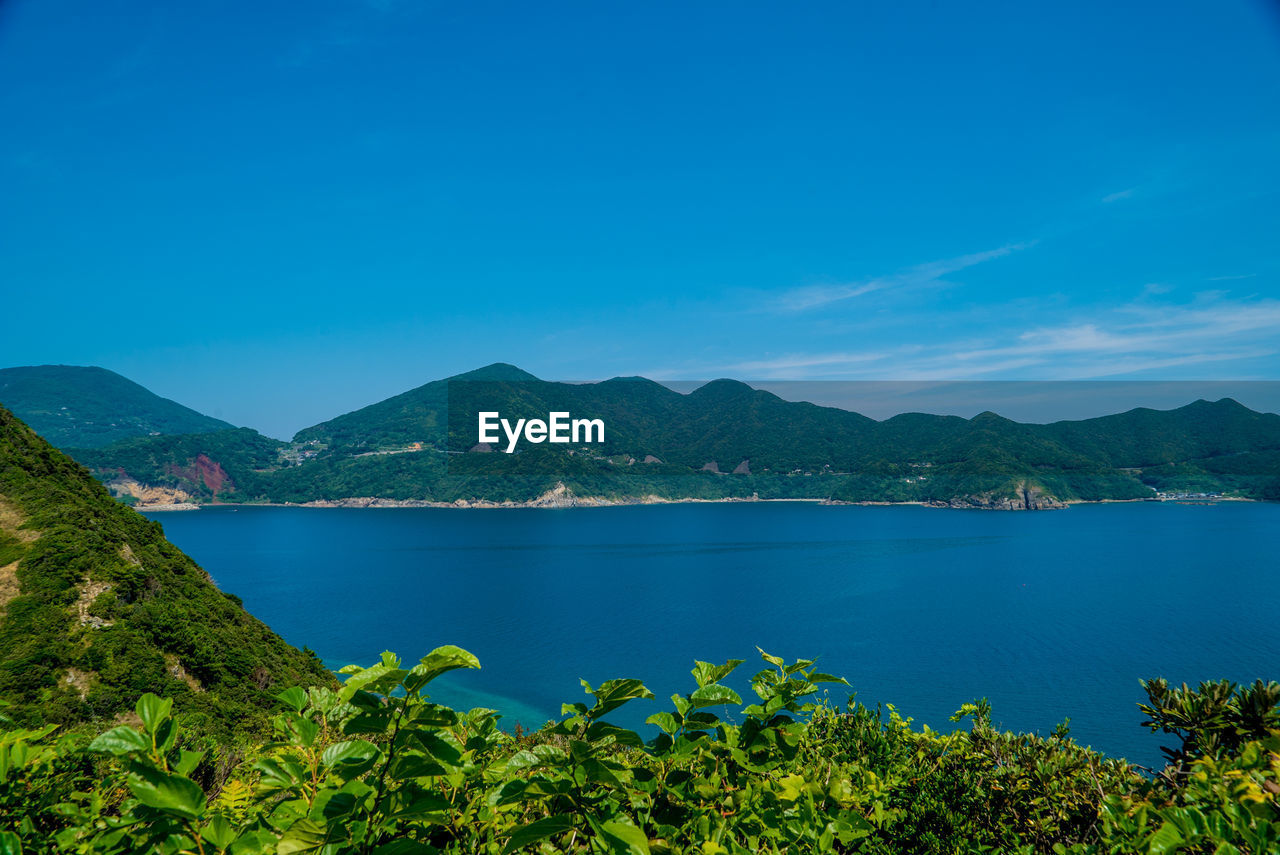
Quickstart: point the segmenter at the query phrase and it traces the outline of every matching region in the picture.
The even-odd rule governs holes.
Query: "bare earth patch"
[[[65,683],[75,688],[80,696],[82,700],[86,698],[92,682],[93,673],[72,667],[68,669],[64,678]]]
[[[106,484],[113,494],[120,496],[127,495],[137,499],[137,507],[144,507],[155,505],[187,503],[192,498],[190,493],[182,490],[146,485],[127,477],[121,477]]]
[[[27,521],[27,518],[17,507],[2,496],[0,496],[0,529],[8,532],[21,542],[28,544],[32,543],[40,537],[40,532],[21,528]]]
[[[76,612],[81,625],[96,628],[102,628],[113,625],[113,621],[103,619],[90,614],[89,610],[96,598],[113,587],[109,583],[87,580],[77,587],[80,594],[75,604]]]
[[[164,657],[167,669],[171,676],[183,681],[194,691],[198,693],[203,692],[204,688],[197,678],[187,672],[176,655],[172,654],[165,654]]]
[[[15,561],[7,565],[0,567],[0,616],[8,602],[18,596],[20,591],[16,573],[19,562]]]

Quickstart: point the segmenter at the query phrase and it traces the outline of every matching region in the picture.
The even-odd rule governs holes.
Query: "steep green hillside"
[[[238,599],[217,589],[204,571],[165,539],[161,526],[116,502],[81,466],[37,436],[9,412],[0,407],[0,695],[11,718],[24,723],[108,722],[128,711],[143,692],[160,691],[173,696],[179,709],[202,730],[227,734],[261,726],[276,691],[293,683],[320,684],[331,679],[315,657],[294,649],[242,608]]]
[[[159,434],[184,434],[223,430],[234,426],[156,395],[140,385],[104,368],[54,365],[0,369],[0,402],[40,435],[59,448],[87,448],[104,446],[121,439]]]

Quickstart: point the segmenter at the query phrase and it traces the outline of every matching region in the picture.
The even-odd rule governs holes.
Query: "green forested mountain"
[[[116,502],[82,467],[35,434],[8,411],[0,407],[0,697],[6,715],[23,724],[109,722],[131,709],[141,694],[156,690],[174,696],[177,708],[203,731],[228,734],[261,726],[277,690],[296,683],[328,683],[329,675],[314,656],[295,650],[242,608],[237,598],[216,588],[202,569],[165,539],[161,526]]]
[[[405,445],[409,443],[443,435],[450,383],[454,381],[487,381],[540,382],[536,377],[511,365],[497,363],[492,365],[450,378],[431,382],[401,394],[301,431],[293,438],[296,442],[319,441],[335,451],[358,452]]]
[[[154,394],[142,386],[104,368],[56,365],[0,368],[0,403],[58,448],[104,446],[121,439],[159,434],[197,433],[229,429],[231,425]]]
[[[366,497],[443,502],[532,500],[562,483],[573,496],[608,498],[813,498],[849,501],[912,501],[986,507],[1055,506],[1059,501],[1148,498],[1158,491],[1230,492],[1251,498],[1280,498],[1280,415],[1256,413],[1231,400],[1200,401],[1169,411],[1138,409],[1106,417],[1049,424],[1021,424],[987,411],[971,419],[914,413],[877,421],[847,410],[789,401],[733,380],[717,380],[684,395],[639,376],[588,384],[546,383],[511,365],[501,363],[424,386],[299,432],[289,444],[244,429],[135,438],[71,453],[119,492],[148,496],[137,484],[168,490],[174,500],[301,502]],[[522,443],[517,454],[477,454],[476,412],[494,410],[509,418],[544,418],[554,410],[604,420],[605,443],[573,446]]]

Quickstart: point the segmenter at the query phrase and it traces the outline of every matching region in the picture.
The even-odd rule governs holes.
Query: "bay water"
[[[458,707],[488,706],[503,712],[503,725],[534,727],[559,716],[561,703],[587,700],[578,681],[637,676],[658,696],[630,704],[613,720],[638,728],[648,714],[670,708],[669,694],[691,691],[693,661],[748,660],[728,682],[750,700],[748,677],[762,666],[756,647],[787,658],[818,658],[821,670],[848,678],[852,688],[830,687],[830,700],[841,705],[851,690],[864,704],[893,703],[902,714],[941,730],[963,702],[986,697],[1003,728],[1046,733],[1066,717],[1077,741],[1146,765],[1159,764],[1162,739],[1140,727],[1141,678],[1162,676],[1174,681],[1280,679],[1280,504],[1224,503],[1208,506],[1149,503],[1074,506],[1066,511],[1019,513],[762,502],[653,505],[563,509],[326,509],[222,506],[184,513],[154,513],[170,539],[287,641],[313,649],[333,669],[349,663],[371,664],[387,649],[411,663],[438,645],[455,643],[480,657],[481,671],[456,672],[434,684],[434,699]]]

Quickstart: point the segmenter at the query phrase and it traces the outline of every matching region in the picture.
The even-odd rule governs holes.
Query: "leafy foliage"
[[[456,647],[440,647],[410,667],[389,652],[370,667],[347,667],[344,687],[292,688],[280,693],[273,740],[252,748],[218,783],[197,782],[206,753],[185,744],[170,701],[147,694],[136,705],[137,726],[119,725],[89,741],[53,735],[53,728],[0,730],[0,846],[4,852],[314,853],[551,852],[661,853],[850,852],[870,853],[1047,852],[1272,852],[1280,841],[1280,740],[1274,703],[1232,743],[1216,742],[1180,717],[1173,725],[1195,733],[1188,774],[1153,778],[1073,743],[1064,723],[1048,738],[995,731],[986,702],[963,705],[954,718],[971,726],[946,735],[914,727],[892,707],[872,709],[852,701],[839,713],[819,693],[819,686],[844,683],[805,660],[790,663],[760,651],[765,667],[750,680],[756,699],[747,705],[723,680],[743,662],[695,663],[694,688],[648,719],[657,731],[649,740],[606,719],[624,705],[653,699],[639,679],[618,679],[584,687],[588,700],[564,705],[562,719],[532,734],[502,732],[493,710],[455,711],[432,702],[425,690],[444,672],[480,667],[474,656]],[[1241,724],[1280,687],[1234,695],[1234,703],[1187,690],[1176,696],[1148,683],[1154,719],[1181,715],[1177,709],[1236,705]]]

